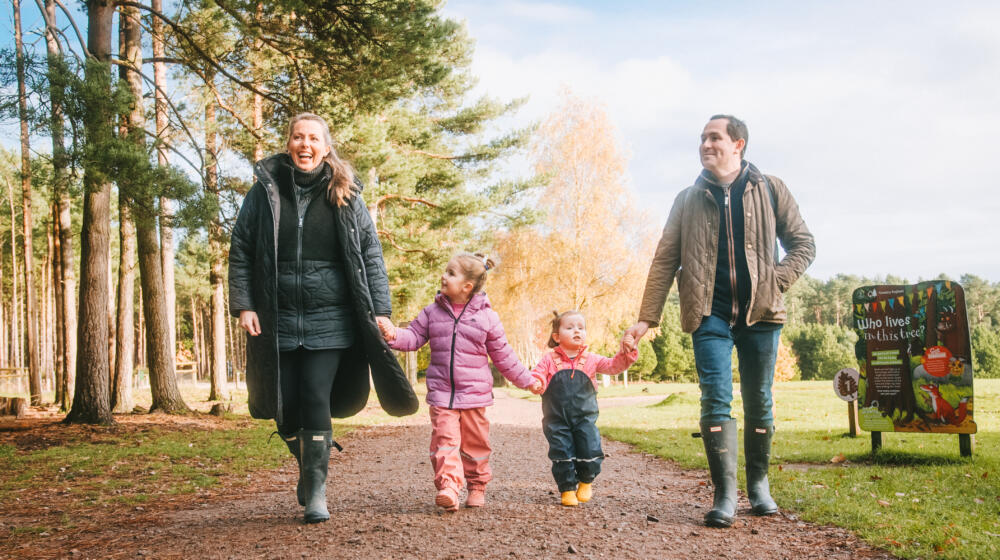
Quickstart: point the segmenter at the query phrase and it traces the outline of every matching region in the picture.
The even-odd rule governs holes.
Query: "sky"
[[[842,273],[870,276],[899,275],[911,281],[944,273],[956,279],[965,272],[1000,282],[1000,264],[995,247],[1000,234],[1000,182],[987,167],[994,158],[1000,122],[997,93],[1000,89],[1000,4],[993,2],[852,1],[690,2],[543,2],[450,0],[443,12],[465,23],[476,44],[472,72],[480,79],[476,92],[506,99],[529,96],[517,119],[539,121],[558,106],[561,88],[604,105],[614,123],[623,149],[630,155],[629,181],[643,207],[662,223],[677,192],[691,184],[700,170],[697,153],[700,132],[710,115],[729,112],[749,124],[748,161],[786,181],[816,239],[818,257],[807,273],[823,279]]]
[[[623,150],[629,155],[628,183],[659,228],[676,194],[698,175],[698,137],[709,115],[732,113],[749,124],[748,161],[786,181],[816,239],[818,257],[807,273],[825,279],[839,273],[873,276],[896,275],[914,281],[944,273],[956,279],[966,272],[1000,282],[1000,264],[995,247],[1000,234],[1000,182],[989,168],[1000,128],[1000,32],[1000,2],[852,1],[829,2],[808,0],[756,2],[698,1],[533,2],[496,0],[450,0],[442,9],[446,16],[464,22],[476,45],[471,71],[480,79],[474,93],[504,99],[529,98],[510,126],[538,121],[557,108],[563,88],[606,107]],[[13,46],[11,15],[0,16],[0,46]],[[17,126],[1,126],[0,143],[16,150]],[[25,2],[25,27],[35,26],[35,7]]]

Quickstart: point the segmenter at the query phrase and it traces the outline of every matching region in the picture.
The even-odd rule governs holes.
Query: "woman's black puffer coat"
[[[401,416],[417,412],[418,401],[398,362],[381,336],[375,320],[375,316],[389,316],[391,309],[387,275],[377,234],[361,195],[361,185],[357,183],[357,189],[345,207],[334,207],[331,215],[335,225],[339,257],[345,268],[343,276],[352,313],[350,328],[354,329],[353,345],[345,350],[335,378],[331,396],[331,417],[353,416],[365,406],[369,393],[369,369],[381,405],[390,415]],[[278,331],[279,307],[278,284],[278,236],[282,202],[276,180],[287,158],[283,153],[259,161],[255,167],[256,181],[244,200],[233,231],[229,259],[229,312],[236,317],[244,310],[256,311],[261,325],[261,335],[247,338],[247,379],[250,415],[256,418],[276,418],[280,424],[279,342]],[[309,282],[321,282],[321,278],[311,278]]]

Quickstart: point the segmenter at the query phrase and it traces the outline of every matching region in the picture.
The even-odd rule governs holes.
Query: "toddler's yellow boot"
[[[577,497],[577,493],[573,491],[566,491],[561,493],[561,505],[569,507],[580,505]]]
[[[582,482],[578,484],[578,488],[575,495],[579,503],[584,503],[589,501],[592,497],[593,492],[592,489],[592,483],[586,483]]]

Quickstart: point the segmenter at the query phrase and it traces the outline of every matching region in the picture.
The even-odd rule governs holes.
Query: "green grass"
[[[957,435],[902,433],[883,433],[883,449],[872,458],[869,433],[862,431],[856,439],[848,436],[847,404],[835,397],[829,381],[780,383],[775,386],[776,431],[770,476],[773,495],[781,507],[798,512],[803,519],[842,526],[852,530],[871,543],[906,558],[988,558],[1000,555],[1000,380],[977,380],[975,386],[976,449],[972,458],[960,457]],[[675,385],[671,395],[656,405],[615,407],[602,411],[599,423],[603,435],[633,444],[644,451],[670,459],[686,467],[707,468],[701,441],[690,436],[698,430],[699,396],[697,385]],[[733,415],[740,419],[742,406],[737,391]]]

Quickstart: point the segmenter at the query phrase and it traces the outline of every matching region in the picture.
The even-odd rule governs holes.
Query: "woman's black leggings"
[[[328,431],[332,429],[331,423],[330,404],[331,391],[343,350],[338,349],[310,350],[301,347],[292,351],[280,352],[280,368],[281,402],[283,422],[277,426],[280,433],[284,435],[290,435],[301,429],[320,431]]]

